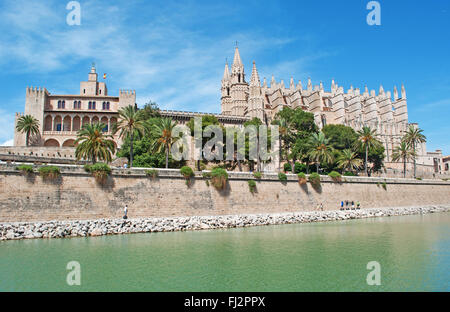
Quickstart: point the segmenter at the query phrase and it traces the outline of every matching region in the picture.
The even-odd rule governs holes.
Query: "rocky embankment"
[[[52,238],[75,237],[97,236],[111,234],[116,234],[150,232],[162,232],[242,227],[266,225],[331,221],[375,217],[420,214],[450,211],[450,205],[432,205],[434,206],[417,207],[376,208],[357,210],[316,211],[292,213],[237,215],[213,216],[202,216],[167,218],[145,218],[122,220],[124,219],[108,219],[73,221],[20,222],[12,223],[0,223],[0,240],[22,239],[29,238]]]

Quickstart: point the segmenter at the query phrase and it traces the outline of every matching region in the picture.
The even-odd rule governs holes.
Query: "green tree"
[[[364,151],[365,156],[364,165],[364,170],[366,175],[368,175],[368,165],[369,149],[378,147],[382,144],[381,143],[377,138],[376,129],[372,130],[369,126],[364,126],[361,130],[357,132],[358,138],[356,142],[355,143],[355,147],[358,148],[362,148]]]
[[[37,119],[30,115],[26,115],[20,117],[17,122],[16,129],[18,132],[25,133],[26,135],[26,146],[29,146],[29,141],[30,135],[35,135],[39,134],[39,122]]]
[[[414,170],[414,178],[416,178],[416,148],[417,144],[423,143],[426,142],[426,138],[424,134],[423,135],[423,130],[417,127],[417,128],[413,125],[409,125],[408,129],[404,135],[403,140],[412,148],[414,155],[413,154]]]
[[[75,155],[78,161],[82,158],[92,160],[94,165],[98,160],[102,160],[107,162],[111,162],[113,153],[115,152],[115,144],[113,140],[111,135],[106,134],[102,131],[105,129],[106,125],[102,123],[97,123],[93,124],[86,124],[78,131],[77,138],[73,144],[77,146],[76,148]]]
[[[401,160],[402,160],[403,164],[403,176],[405,179],[406,175],[406,164],[407,160],[413,159],[415,155],[414,151],[411,148],[404,140],[402,141],[401,141],[399,145],[394,148],[392,155],[392,160],[395,162]]]
[[[352,149],[354,145],[354,142],[358,139],[358,135],[353,128],[343,125],[339,125],[331,124],[323,127],[322,131],[329,140],[332,147],[337,150],[341,151],[345,149]]]
[[[117,133],[119,130],[119,137],[123,139],[130,137],[130,167],[134,166],[133,165],[133,146],[135,136],[143,135],[145,128],[144,121],[141,117],[136,107],[137,106],[129,105],[118,110],[119,118],[117,124],[114,124],[113,133]]]
[[[362,160],[358,157],[357,153],[349,149],[344,149],[339,155],[337,159],[337,163],[339,168],[341,168],[345,171],[346,170],[350,171],[357,170],[362,164]]]
[[[173,136],[173,132],[175,127],[177,126],[177,122],[172,120],[171,118],[159,118],[156,123],[152,125],[153,130],[154,129],[157,139],[153,142],[152,146],[152,150],[158,152],[165,151],[165,168],[168,168],[169,162],[169,152],[171,148],[181,137],[177,137]]]
[[[310,139],[310,145],[311,149],[309,153],[310,159],[316,163],[317,174],[319,171],[319,167],[320,163],[330,163],[334,161],[333,153],[333,149],[329,143],[329,140],[325,136],[323,132],[313,133]]]

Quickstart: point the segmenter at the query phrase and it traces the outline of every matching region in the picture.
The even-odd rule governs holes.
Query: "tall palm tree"
[[[26,115],[20,117],[17,122],[16,129],[18,131],[26,134],[26,146],[29,146],[29,139],[30,135],[34,135],[39,134],[39,122],[37,119],[30,115]]]
[[[413,156],[414,168],[414,178],[416,178],[416,148],[417,144],[423,143],[426,142],[426,136],[422,134],[423,130],[410,124],[403,138],[404,141],[411,147],[414,154]]]
[[[103,160],[107,162],[112,162],[112,156],[115,151],[115,145],[111,135],[105,134],[102,130],[107,126],[102,123],[96,123],[94,124],[85,124],[78,132],[76,142],[75,140],[74,145],[77,145],[75,153],[77,160],[83,158],[92,160],[94,165],[98,160]]]
[[[121,138],[129,137],[130,141],[130,167],[134,166],[133,165],[133,151],[134,135],[143,135],[145,129],[144,120],[142,120],[141,116],[138,112],[137,108],[133,105],[129,105],[118,110],[119,118],[117,124],[115,124],[113,129],[113,133],[120,131],[119,136]]]
[[[414,158],[415,154],[413,150],[411,148],[407,143],[407,142],[403,140],[399,145],[394,148],[392,155],[392,160],[395,162],[401,160],[403,161],[403,176],[405,179],[406,175],[406,164],[407,160]]]
[[[344,169],[342,170],[347,170],[351,171],[360,168],[362,164],[362,160],[357,157],[357,153],[349,149],[344,149],[340,154],[338,157],[337,161],[338,167]]]
[[[152,149],[159,153],[164,149],[165,153],[165,167],[168,168],[169,152],[171,148],[181,137],[173,137],[173,129],[177,126],[177,122],[172,120],[171,118],[159,118],[156,123],[152,125],[155,134],[157,138],[152,145]]]
[[[362,129],[357,132],[358,136],[358,138],[355,145],[356,148],[363,148],[365,152],[364,169],[366,175],[368,175],[368,157],[369,149],[373,147],[377,147],[381,145],[381,143],[378,139],[377,136],[376,131],[374,128],[373,131],[370,127],[366,126],[365,125]]]
[[[316,163],[317,174],[319,170],[319,164],[323,162],[326,163],[332,163],[334,160],[333,153],[333,149],[329,143],[329,139],[326,138],[324,132],[313,133],[309,140],[310,146],[311,144],[311,149],[309,153],[310,160],[317,162]]]
[[[280,166],[281,162],[283,159],[283,151],[284,153],[288,162],[289,162],[288,157],[289,144],[288,144],[291,133],[291,129],[292,129],[290,122],[285,118],[281,117],[279,120],[275,120],[273,124],[275,124],[279,126],[279,136],[280,134],[279,143],[280,158],[279,165],[279,171],[281,170]]]

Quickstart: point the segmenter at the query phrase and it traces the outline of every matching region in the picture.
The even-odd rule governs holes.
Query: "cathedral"
[[[327,124],[342,124],[359,130],[366,125],[376,129],[385,148],[388,159],[390,154],[401,138],[408,125],[408,114],[405,87],[401,86],[400,94],[395,86],[393,92],[393,98],[390,91],[385,91],[381,85],[377,95],[374,89],[369,92],[366,86],[362,94],[360,89],[351,87],[347,92],[332,79],[330,91],[324,90],[323,84],[313,86],[309,78],[305,89],[300,81],[296,84],[291,77],[288,89],[282,79],[279,83],[272,77],[269,85],[264,77],[262,84],[254,61],[250,81],[247,82],[243,64],[240,55],[238,47],[236,47],[231,70],[226,63],[221,84],[221,114],[227,116],[246,117],[250,119],[257,117],[268,125],[275,117],[276,113],[288,106],[293,109],[300,108],[313,114],[317,125],[321,128]]]

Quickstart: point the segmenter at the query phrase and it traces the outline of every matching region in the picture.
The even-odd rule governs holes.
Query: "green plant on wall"
[[[333,181],[337,182],[341,182],[341,174],[335,171],[333,171],[328,174],[328,175]]]
[[[218,190],[222,190],[225,189],[228,179],[228,174],[226,170],[222,168],[215,168],[211,170],[211,182],[214,187]]]
[[[254,178],[259,179],[263,178],[262,177],[262,173],[257,171],[253,172],[253,174]]]
[[[54,180],[58,178],[61,175],[59,167],[53,166],[43,166],[38,169],[39,173],[43,180]]]
[[[287,175],[284,173],[280,172],[279,174],[278,172],[278,179],[282,182],[286,182],[287,180]]]
[[[320,175],[316,173],[312,173],[310,174],[308,179],[310,183],[314,186],[320,186]]]
[[[256,182],[253,180],[248,180],[248,184],[250,192],[253,193],[256,191]]]
[[[26,165],[22,164],[24,165],[20,165],[16,167],[16,170],[18,170],[22,172],[22,174],[27,175],[32,174],[34,173],[32,165]]]
[[[188,166],[183,166],[180,170],[180,172],[186,180],[186,185],[190,185],[191,179],[191,178],[195,176],[194,172],[192,168]]]
[[[153,179],[156,179],[154,178],[158,177],[158,171],[155,169],[147,169],[149,170],[145,170],[145,174]]]
[[[111,174],[111,168],[105,163],[94,163],[96,164],[89,165],[89,164],[84,166],[85,170],[88,172],[90,172],[97,182],[97,183],[101,184],[105,184],[109,175]]]
[[[299,173],[298,174],[298,183],[301,185],[307,184],[305,183],[307,182],[305,173],[301,172]]]
[[[381,185],[384,190],[387,190],[387,183],[386,182],[382,182]]]

